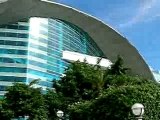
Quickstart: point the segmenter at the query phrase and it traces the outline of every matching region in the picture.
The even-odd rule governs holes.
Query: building
[[[156,82],[160,83],[160,71],[158,70],[154,70],[152,67],[151,70],[156,81]]]
[[[153,79],[153,76],[148,66],[143,59],[134,46],[133,46],[122,36],[110,27],[99,20],[91,16],[70,7],[65,6],[60,4],[39,0],[9,0],[0,2],[0,69],[0,95],[4,95],[6,86],[10,86],[14,82],[21,82],[28,83],[34,79],[41,79],[38,85],[44,88],[52,86],[52,79],[58,79],[63,73],[65,68],[69,64],[63,57],[65,51],[76,52],[87,55],[100,57],[104,57],[112,61],[116,59],[117,55],[121,55],[124,59],[126,67],[132,68],[132,75],[139,75],[148,78]]]
[[[158,70],[153,69],[150,65],[150,69],[156,82],[159,83],[160,83],[160,71]]]
[[[48,87],[52,87],[52,82],[55,78],[58,80],[63,73],[65,69],[69,63],[66,60],[62,59],[63,55],[63,51],[73,51],[93,56],[104,56],[103,52],[100,49],[95,43],[89,35],[79,28],[73,25],[68,23],[61,20],[41,18],[29,18],[31,19],[21,21],[13,24],[0,25],[0,79],[1,83],[0,90],[5,91],[6,86],[10,86],[14,82],[20,82],[29,83],[35,79],[40,79],[39,86],[43,86],[43,88]]]
[[[153,76],[154,76],[156,81],[159,83],[160,83],[160,71],[153,71]]]

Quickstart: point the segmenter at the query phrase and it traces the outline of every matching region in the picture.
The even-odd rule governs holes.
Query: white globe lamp
[[[142,120],[142,117],[144,113],[144,106],[140,103],[136,103],[131,107],[133,108],[131,108],[133,113],[136,117],[138,120]]]
[[[61,120],[64,114],[64,112],[60,110],[58,112],[57,110],[57,115],[59,118],[59,120]]]

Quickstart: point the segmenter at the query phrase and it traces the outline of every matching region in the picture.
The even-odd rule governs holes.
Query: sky
[[[58,0],[56,1],[70,6],[71,6],[98,18],[99,19],[103,21],[110,26],[115,29],[129,40],[131,44],[135,46],[145,60],[152,68],[156,70],[160,70],[160,0]]]

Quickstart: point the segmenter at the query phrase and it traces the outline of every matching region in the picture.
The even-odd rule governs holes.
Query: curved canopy
[[[132,69],[132,74],[135,75],[139,75],[144,77],[145,78],[153,79],[153,76],[148,66],[142,57],[136,49],[135,47],[130,44],[127,40],[127,39],[122,36],[117,32],[107,25],[101,21],[89,15],[70,7],[60,4],[52,2],[47,2],[43,0],[0,0],[0,24],[3,24],[16,22],[23,19],[31,17],[38,17],[55,18],[67,21],[79,27],[89,34],[93,39],[106,56],[112,61],[116,60],[117,55],[121,55],[123,57],[126,67],[128,67]]]

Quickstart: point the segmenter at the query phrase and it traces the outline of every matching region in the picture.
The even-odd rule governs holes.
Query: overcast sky
[[[160,0],[56,0],[59,2],[76,8],[80,10],[90,14],[102,20],[117,30],[131,42],[139,51],[148,64],[152,67],[157,70],[160,70]]]

